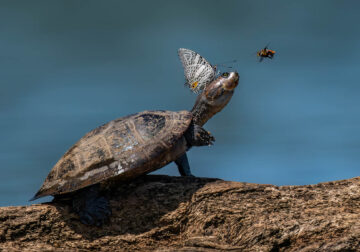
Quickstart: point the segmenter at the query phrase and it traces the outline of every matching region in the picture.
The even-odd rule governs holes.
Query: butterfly
[[[178,51],[178,55],[182,64],[184,69],[184,73],[186,81],[185,85],[189,87],[194,93],[199,93],[205,88],[207,84],[214,80],[216,75],[216,67],[212,65],[199,54],[191,50],[183,48],[179,48]]]

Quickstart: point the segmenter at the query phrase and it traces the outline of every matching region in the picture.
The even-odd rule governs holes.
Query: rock
[[[360,251],[360,177],[346,180],[303,186],[276,186],[225,181],[214,179],[159,176],[149,175],[140,178],[111,192],[110,199],[113,214],[108,224],[101,228],[86,226],[80,223],[77,217],[66,203],[48,203],[25,206],[0,208],[0,251],[64,251],[80,250],[141,251],[320,251]]]

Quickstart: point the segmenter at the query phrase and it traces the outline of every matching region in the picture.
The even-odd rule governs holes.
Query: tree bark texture
[[[108,192],[113,215],[104,227],[95,227],[83,225],[67,203],[56,202],[13,207],[0,207],[0,251],[87,251],[91,250],[108,251],[318,251],[360,251],[360,177],[345,180],[302,186],[280,186],[224,181],[215,179],[148,175],[122,185]]]

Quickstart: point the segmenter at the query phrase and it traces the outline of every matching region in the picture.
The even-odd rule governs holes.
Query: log
[[[130,183],[119,186],[108,193],[113,214],[108,223],[101,227],[86,226],[81,223],[68,204],[60,202],[53,202],[26,206],[0,207],[0,250],[7,251],[86,251],[90,250],[111,251],[289,251],[360,251],[360,177],[345,180],[302,186],[280,186],[224,181],[217,179],[149,175],[138,178]]]

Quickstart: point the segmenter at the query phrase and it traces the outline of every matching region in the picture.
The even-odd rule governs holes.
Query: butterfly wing
[[[209,63],[199,54],[193,51],[188,49],[181,48],[178,50],[178,54],[184,68],[184,73],[186,81],[185,85],[189,87],[193,92],[198,93],[204,89],[208,83],[212,81],[215,78],[216,72],[215,68]]]

